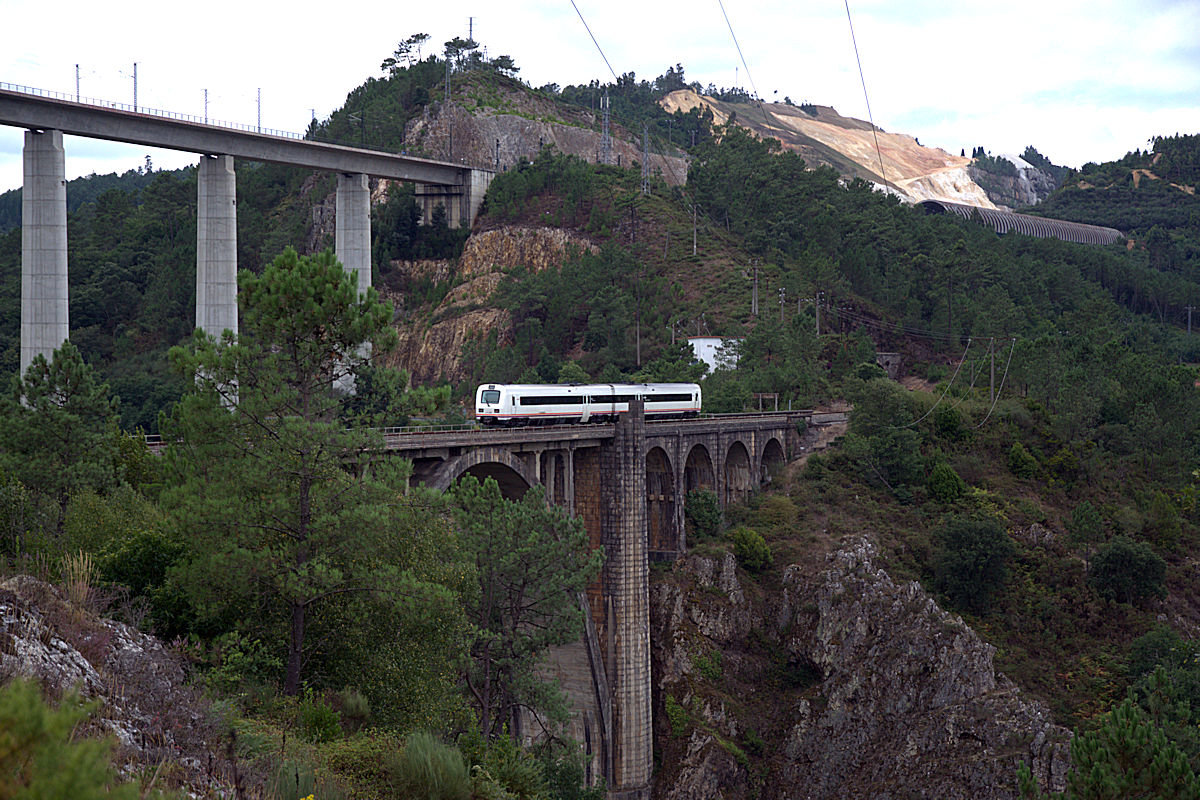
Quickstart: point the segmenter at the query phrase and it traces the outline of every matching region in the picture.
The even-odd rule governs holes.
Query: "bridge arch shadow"
[[[503,496],[509,500],[519,500],[537,481],[527,466],[510,452],[499,448],[480,448],[466,453],[445,463],[438,471],[438,476],[429,485],[433,488],[445,490],[455,481],[468,474],[473,476],[482,483],[489,477],[495,479]]]
[[[765,444],[760,458],[761,470],[761,485],[765,486],[770,483],[773,477],[785,464],[785,458],[783,446],[777,438],[771,436]]]
[[[715,489],[715,472],[711,455],[706,447],[702,444],[696,444],[689,450],[684,467],[684,493],[700,488]]]
[[[675,498],[675,476],[667,452],[661,447],[654,447],[646,454],[646,504],[648,535],[648,548],[652,559],[666,553],[676,553],[678,546],[678,538]]]
[[[726,505],[745,500],[756,487],[749,453],[744,443],[735,440],[730,446],[724,461],[724,501]]]

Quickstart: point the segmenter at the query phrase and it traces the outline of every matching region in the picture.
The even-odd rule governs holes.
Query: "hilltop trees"
[[[175,576],[193,599],[200,617],[283,643],[284,692],[296,694],[307,662],[316,655],[309,628],[323,624],[322,639],[345,639],[349,631],[328,628],[331,619],[348,613],[345,602],[359,603],[358,612],[375,605],[375,619],[400,606],[430,606],[429,616],[446,617],[444,607],[453,603],[448,590],[425,580],[449,560],[421,542],[436,532],[402,502],[406,469],[400,461],[370,458],[379,443],[362,425],[381,409],[397,409],[401,397],[351,407],[350,396],[334,388],[395,342],[390,309],[378,300],[373,289],[359,299],[352,279],[329,252],[302,258],[289,248],[258,276],[244,271],[238,276],[244,327],[240,338],[228,333],[220,340],[198,331],[191,347],[171,350],[176,369],[196,382],[164,424],[165,434],[175,442],[167,458],[173,485],[164,497],[187,535],[191,553]],[[375,380],[375,387],[395,386],[397,382]]]

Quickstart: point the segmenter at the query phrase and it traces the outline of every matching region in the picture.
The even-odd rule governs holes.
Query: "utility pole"
[[[78,62],[75,66],[76,99],[76,103],[80,103],[80,71]]]
[[[256,123],[258,132],[261,133],[261,86],[257,90],[257,119]]]
[[[445,95],[443,110],[446,120],[448,135],[448,150],[447,161],[453,161],[453,126],[452,121],[449,117],[449,107],[451,99],[451,54],[447,49],[446,58]]]
[[[206,87],[203,91],[204,95],[204,123],[208,125],[209,101],[209,97],[208,90]]]
[[[610,99],[606,89],[605,95],[601,99],[602,125],[601,150],[601,163],[608,166],[611,162],[612,141],[610,130]]]
[[[990,369],[990,402],[994,404],[995,400],[995,351],[994,349],[995,341],[994,336],[989,343]]]
[[[134,62],[133,67],[133,109],[136,113],[138,107],[137,92],[137,62]]]
[[[642,176],[642,195],[649,195],[650,191],[650,175],[649,156],[648,133],[648,124],[644,122],[643,127],[642,158],[641,170]]]
[[[693,201],[693,256],[697,255],[697,207],[695,201]]]
[[[752,281],[751,315],[756,318],[759,310],[758,305],[758,260],[752,261],[753,274]]]
[[[780,308],[780,316],[781,326],[785,321],[784,311],[786,292],[785,287],[781,286],[778,291]]]

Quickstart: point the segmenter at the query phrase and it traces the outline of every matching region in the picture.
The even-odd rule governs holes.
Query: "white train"
[[[564,423],[610,422],[629,410],[630,399],[643,399],[646,418],[681,418],[698,416],[701,409],[701,389],[696,383],[658,383],[654,384],[584,384],[550,385],[485,384],[478,387],[476,395],[476,418],[482,425],[505,426]]]

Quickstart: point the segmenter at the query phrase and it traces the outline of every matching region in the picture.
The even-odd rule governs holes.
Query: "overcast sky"
[[[379,64],[407,35],[426,31],[435,45],[468,33],[468,18],[474,15],[474,37],[494,55],[510,54],[532,86],[613,79],[569,0],[356,3],[286,5],[215,0],[199,5],[126,0],[114,4],[77,0],[3,0],[0,10],[0,81],[75,95],[77,63],[81,95],[132,103],[136,61],[138,105],[202,116],[207,88],[209,118],[255,124],[260,90],[262,126],[302,133],[312,116],[324,117],[341,105],[348,91],[379,71]],[[993,153],[1018,153],[1031,144],[1056,163],[1072,166],[1118,158],[1156,135],[1200,132],[1200,3],[1195,0],[1011,0],[1001,3],[973,0],[849,0],[874,123],[953,152],[981,145]],[[615,71],[651,80],[677,62],[699,83],[755,88],[763,98],[830,105],[846,116],[868,117],[843,0],[725,0],[725,8],[749,70],[743,67],[717,0],[684,3],[661,0],[574,0]],[[134,169],[150,154],[156,167],[171,168],[196,162],[192,155],[67,137],[67,177]],[[0,126],[0,191],[20,186],[22,131]]]

